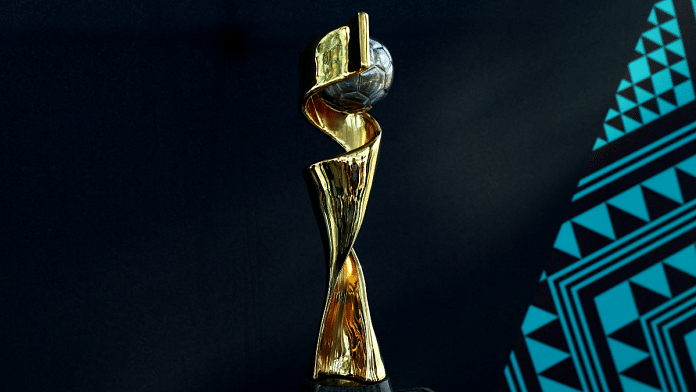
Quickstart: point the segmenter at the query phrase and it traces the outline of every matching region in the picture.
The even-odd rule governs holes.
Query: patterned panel
[[[665,0],[655,4],[648,18],[648,26],[639,39],[634,50],[634,58],[628,65],[626,74],[620,83],[616,93],[614,105],[609,109],[604,122],[604,132],[596,141],[593,149],[595,150],[647,124],[676,109],[694,101],[694,92],[681,34],[674,6],[671,0]]]
[[[641,35],[635,48],[635,56],[619,86],[614,104],[605,118],[603,132],[595,144],[590,162],[570,206],[568,218],[560,227],[551,256],[521,327],[521,334],[505,368],[501,391],[529,392],[614,391],[639,392],[664,391],[696,391],[696,104],[691,76],[696,70],[696,0],[664,0],[655,4],[648,17],[648,27]]]

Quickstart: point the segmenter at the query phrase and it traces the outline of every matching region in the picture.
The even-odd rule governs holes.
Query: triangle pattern
[[[679,207],[680,204],[649,189],[641,186],[645,201],[649,214],[651,220],[655,220]]]
[[[654,87],[652,83],[652,80],[648,78],[640,82],[636,83],[636,86],[640,87],[641,89],[646,91],[652,94],[654,94]]]
[[[667,45],[668,44],[676,41],[679,40],[679,37],[664,29],[660,28],[661,38],[662,36],[663,45]]]
[[[642,35],[646,38],[660,46],[664,45],[662,41],[662,36],[658,27],[654,27],[644,32]]]
[[[607,139],[611,137],[609,133],[609,132],[618,131],[622,131],[624,130],[623,126],[623,121],[621,120],[621,116],[617,116],[615,117],[610,119],[606,121],[604,125],[605,133],[607,135]],[[622,133],[618,133],[619,137],[620,137],[624,134]],[[608,130],[607,126],[611,126]],[[614,128],[613,130],[610,128]],[[616,138],[615,136],[614,139]]]
[[[645,52],[648,53],[652,52],[662,47],[662,46],[649,39],[643,39],[643,45],[645,49]]]
[[[675,169],[676,174],[681,192],[684,202],[688,202],[692,200],[696,199],[696,177],[686,173],[679,169]]]
[[[668,102],[662,98],[665,98],[661,96],[657,99],[657,105],[658,103],[659,110],[662,115],[666,114],[676,109],[676,108],[675,104]]]
[[[636,102],[636,95],[634,89],[630,86],[625,89],[618,92],[619,95],[631,101]]]
[[[674,19],[674,16],[667,13],[658,8],[655,8],[656,20],[657,18],[658,24],[660,24],[661,25],[666,22]]]
[[[527,336],[535,340],[561,350],[565,352],[569,352],[569,348],[567,342],[566,337],[563,331],[560,321],[557,319],[547,324],[531,333]]]
[[[635,348],[613,339],[609,338],[607,340],[614,363],[618,372],[622,372],[650,356],[649,353]]]
[[[636,97],[636,102],[641,103],[641,104],[653,98],[654,98],[654,94],[644,89],[639,86],[635,86],[633,89]]]
[[[667,56],[666,55],[664,47],[660,47],[660,48],[652,52],[647,55],[649,59],[655,61],[664,66],[668,66]]]
[[[630,59],[630,61],[637,59],[641,57],[645,56],[645,53],[641,53],[635,50],[634,50]]]
[[[676,41],[669,44],[665,45],[665,48],[674,53],[682,57],[682,58],[686,57],[684,48],[683,43],[680,39]]]
[[[696,277],[681,271],[668,265],[664,265],[664,270],[672,292],[675,296],[679,295],[688,290],[693,289],[696,285]]]
[[[684,202],[682,197],[680,188],[676,173],[674,168],[670,168],[650,178],[642,183],[643,186],[654,191],[659,194],[668,198],[681,204]]]
[[[691,245],[664,259],[663,263],[666,265],[688,274],[692,276],[696,277],[696,247],[693,245]]]
[[[643,108],[647,109],[656,114],[660,114],[659,106],[656,97],[652,99],[647,101],[642,104],[641,103],[641,108]]]
[[[573,218],[572,221],[599,234],[612,239],[615,240],[616,238],[609,214],[605,202]]]
[[[682,171],[689,174],[694,177],[696,177],[696,155],[693,156],[683,161],[676,165],[676,169],[677,168]]]
[[[564,384],[552,380],[542,376],[538,377],[542,392],[580,392],[579,390],[570,387]]]
[[[543,310],[534,306],[529,306],[527,313],[521,327],[523,335],[527,335],[532,332],[554,320],[558,318],[558,316]]]
[[[660,294],[671,299],[672,295],[662,263],[658,263],[630,278],[630,281]]]
[[[523,335],[518,344],[520,365],[514,381],[510,377],[511,367],[505,369],[511,390],[520,388],[546,392],[577,392],[588,386],[579,378],[583,359],[594,363],[592,373],[601,378],[606,375],[606,383],[598,387],[627,392],[655,392],[670,385],[661,385],[659,357],[651,355],[642,316],[670,309],[675,297],[682,297],[696,288],[696,244],[675,252],[676,247],[686,238],[659,244],[659,251],[649,252],[627,266],[600,264],[607,245],[639,236],[647,228],[677,233],[671,222],[663,222],[666,214],[674,215],[683,210],[684,203],[696,203],[696,153],[682,149],[638,170],[631,164],[664,147],[655,141],[664,139],[671,127],[682,127],[693,119],[679,116],[694,114],[688,112],[696,99],[685,48],[681,29],[688,44],[692,42],[696,26],[689,0],[685,4],[688,11],[677,20],[673,0],[656,0],[648,18],[649,24],[636,42],[626,69],[605,116],[600,134],[592,149],[603,149],[593,157],[586,172],[587,179],[610,177],[613,172],[627,168],[635,173],[621,177],[620,183],[604,187],[589,198],[574,198],[573,211],[583,211],[567,218],[558,231],[551,257],[521,327]],[[577,291],[580,300],[572,309],[579,322],[586,322],[580,331],[564,329],[562,309],[566,296],[554,297],[557,279],[586,279],[590,289]],[[576,358],[569,350],[575,332],[586,333],[585,349],[592,351],[593,358]],[[671,158],[695,155],[668,169],[652,170]],[[614,146],[603,148],[630,133],[637,133]],[[526,385],[517,384],[520,369],[524,372]],[[649,136],[646,128],[661,127]],[[675,361],[670,371],[679,373],[678,365]],[[593,271],[593,278],[579,271]],[[641,149],[651,142],[651,150]],[[596,352],[591,346],[596,343]]]
[[[635,186],[608,200],[608,204],[643,220],[647,222],[650,220],[646,204],[640,186]]]
[[[643,44],[643,40],[640,38],[639,37],[636,47],[633,49],[637,52],[643,55],[647,54],[646,53],[645,48]]]
[[[524,338],[533,364],[536,372],[540,373],[565,359],[571,356],[567,353],[529,338]]]
[[[669,298],[629,281],[630,288],[632,292],[636,309],[641,316],[666,302]]]
[[[646,124],[651,122],[659,118],[659,115],[656,114],[651,110],[646,109],[642,104],[639,108],[641,116],[642,120],[643,118],[643,123]]]
[[[692,330],[683,336],[684,341],[689,355],[691,360],[691,364],[696,372],[696,330]]]
[[[671,50],[667,49],[665,51],[669,66],[675,64],[680,61],[683,60],[683,57],[676,53]]]
[[[641,34],[634,48],[634,57],[628,64],[627,74],[618,87],[611,110],[605,118],[604,135],[596,139],[593,150],[600,148],[625,135],[692,101],[696,100],[696,94],[689,78],[689,73],[679,25],[674,12],[674,7],[671,0],[665,0],[653,6],[648,18],[648,28]],[[619,116],[614,111],[624,115]]]
[[[658,25],[659,23],[656,16],[655,8],[653,7],[651,10],[651,11],[648,18],[648,22],[653,25]]]
[[[648,357],[635,365],[624,371],[620,373],[642,383],[655,388],[660,388],[660,384],[652,359]]]
[[[556,248],[552,248],[550,257],[546,267],[547,274],[551,275],[556,273],[561,270],[573,264],[578,261],[581,257],[576,257],[569,254]],[[555,304],[554,306],[552,298],[550,304],[553,305],[553,310],[543,307],[546,310],[550,311],[555,312]]]
[[[609,109],[606,116],[605,117],[605,121],[607,121],[619,115],[620,113],[617,111],[613,109]]]
[[[633,100],[627,98],[622,95],[618,95],[617,94],[616,99],[618,106],[620,112],[625,112],[631,109],[636,106],[636,102]]]
[[[671,33],[672,34],[677,37],[681,36],[678,23],[676,19],[673,17],[670,19],[660,23],[660,28]]]
[[[582,386],[577,375],[577,370],[571,358],[568,358],[551,367],[539,375],[559,383],[565,387],[571,387],[573,391],[578,390],[582,390]]]
[[[673,105],[678,105],[676,94],[674,89],[671,89],[664,92],[658,96],[658,97],[667,102]]]
[[[688,80],[690,79],[680,73],[673,70],[670,70],[670,75],[674,85],[676,86]]]
[[[622,115],[622,118],[624,125],[625,132],[631,132],[641,127],[642,123],[626,115]],[[627,114],[637,108],[633,108],[625,113]],[[635,114],[639,113],[636,109]]]
[[[682,60],[682,61],[676,63],[671,66],[670,68],[682,74],[683,75],[688,76],[690,75],[689,68],[688,64],[686,60]],[[678,42],[681,44],[681,41]]]
[[[635,380],[625,376],[620,375],[619,377],[623,390],[627,392],[664,392],[660,389],[657,389]]]
[[[599,137],[598,137],[595,142],[592,149],[593,151],[598,149],[602,147],[607,144],[607,141]]]
[[[605,123],[604,126],[604,134],[607,135],[607,141],[613,141],[619,138],[624,135],[626,134],[622,132],[613,127],[612,127]],[[616,121],[617,120],[622,123],[621,124],[621,129],[623,129],[623,122],[621,121],[621,117],[616,117]]]
[[[649,350],[643,329],[639,319],[630,323],[609,335],[609,337],[616,340],[646,352],[650,351]]]
[[[562,224],[554,244],[555,248],[567,253],[578,258],[578,260],[581,256],[580,252],[574,232],[570,222],[569,221]]]
[[[650,72],[650,73],[654,75],[662,71],[667,69],[666,65],[661,64],[661,63],[656,61],[651,58],[648,58],[648,64]]]
[[[597,233],[593,230],[588,229],[578,224],[571,222],[577,243],[580,250],[580,253],[583,257],[589,255],[613,242],[613,240],[603,235]]]
[[[676,16],[674,8],[671,0],[664,0],[655,4],[656,11],[659,10],[663,11],[669,15],[673,17],[675,17]]]

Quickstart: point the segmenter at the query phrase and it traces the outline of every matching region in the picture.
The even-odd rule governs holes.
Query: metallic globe
[[[370,38],[370,55],[372,66],[360,74],[326,88],[322,92],[323,98],[330,104],[340,110],[344,110],[353,112],[367,109],[383,98],[388,92],[391,86],[393,79],[393,70],[392,59],[390,54],[386,47],[374,39]]]

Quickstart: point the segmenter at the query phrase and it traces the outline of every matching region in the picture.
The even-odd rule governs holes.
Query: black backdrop
[[[297,58],[306,44],[364,11],[370,13],[372,35],[389,47],[395,62],[395,83],[390,94],[371,111],[384,130],[382,151],[366,219],[355,247],[364,266],[374,325],[387,368],[396,389],[426,385],[438,391],[490,391],[496,386],[571,195],[651,5],[650,1],[531,2],[527,1],[295,3],[192,1],[69,1],[55,2],[15,1],[0,3],[0,157],[2,164],[0,268],[0,390],[15,391],[298,391],[310,363],[323,300],[325,275],[322,246],[301,173],[303,167],[341,152],[337,145],[305,123],[297,111]]]

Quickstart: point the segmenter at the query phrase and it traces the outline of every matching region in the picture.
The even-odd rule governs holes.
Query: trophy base
[[[305,380],[302,392],[394,392],[388,377],[379,382],[366,384],[340,378],[323,378],[316,381],[308,377]],[[403,390],[397,392],[435,392],[428,388],[413,388],[411,389]]]
[[[308,376],[305,380],[302,392],[393,392],[390,382],[388,377],[381,381],[374,383],[368,383],[366,384],[350,380],[339,378],[321,378],[315,381]]]

